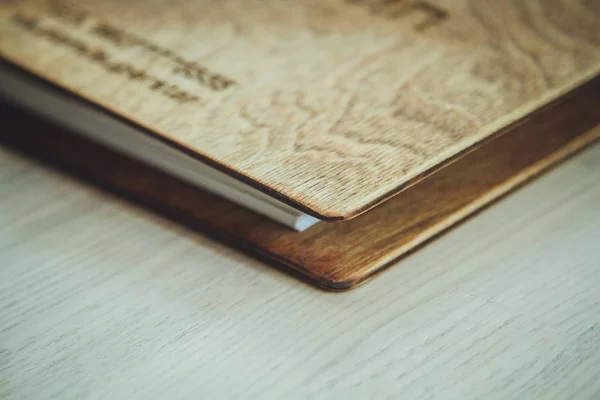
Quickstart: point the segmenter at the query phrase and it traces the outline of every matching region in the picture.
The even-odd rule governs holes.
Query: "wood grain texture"
[[[600,390],[600,146],[595,146],[485,211],[404,261],[401,268],[392,268],[384,276],[357,290],[335,296],[311,289],[231,249],[0,148],[0,398],[11,400],[173,399],[315,399],[566,400],[597,400]]]
[[[600,137],[600,77],[548,107],[520,122],[501,135],[370,211],[351,220],[337,223],[321,223],[302,232],[296,232],[240,207],[82,139],[7,106],[0,107],[0,118],[5,122],[0,132],[0,140],[19,149],[42,159],[192,227],[201,230],[328,290],[343,290],[354,288],[436,236],[544,170]]]
[[[600,9],[598,2],[579,0],[499,0],[487,3],[477,0],[382,1],[305,0],[292,2],[281,0],[239,1],[231,0],[165,1],[81,0],[66,6],[64,1],[31,0],[0,2],[0,55],[196,153],[205,161],[297,207],[325,219],[350,218],[414,182],[422,174],[594,76],[600,71]],[[427,22],[436,14],[442,17],[434,23]]]

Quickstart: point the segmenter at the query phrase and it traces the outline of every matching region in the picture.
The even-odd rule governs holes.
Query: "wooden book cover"
[[[309,214],[324,220],[346,219],[357,216],[502,131],[507,126],[590,80],[600,71],[600,3],[595,1],[549,0],[426,0],[173,0],[83,0],[68,2],[60,0],[0,1],[0,55],[7,60],[123,118],[189,152],[205,162]]]
[[[0,141],[185,224],[210,234],[324,288],[337,291],[356,287],[432,238],[600,137],[600,3],[591,1],[549,0],[483,2],[474,0],[284,0],[240,1],[236,0],[116,1],[7,0],[0,2],[0,58],[12,64],[68,92],[213,167],[297,209],[326,221],[300,233],[141,163],[4,104],[0,104]]]

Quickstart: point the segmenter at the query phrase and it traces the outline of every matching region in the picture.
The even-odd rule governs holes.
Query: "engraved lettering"
[[[125,40],[125,36],[122,31],[107,24],[103,23],[97,25],[92,28],[91,32],[99,37],[109,41],[114,44],[118,45],[123,43]]]
[[[231,79],[209,71],[208,69],[188,61],[177,55],[171,50],[163,48],[144,39],[128,33],[118,28],[106,23],[102,23],[93,27],[90,32],[98,37],[108,41],[112,44],[118,46],[137,46],[141,47],[147,51],[165,58],[170,59],[177,64],[173,69],[173,73],[190,79],[194,79],[198,82],[214,90],[220,91],[229,87],[235,85],[235,81]],[[213,81],[226,82],[226,85],[213,85],[209,83]]]
[[[83,29],[93,36],[114,46],[123,47],[138,47],[151,54],[158,56],[175,64],[172,71],[175,74],[193,80],[214,91],[221,91],[237,84],[234,80],[213,72],[206,68],[175,54],[171,49],[167,49],[105,21],[98,21],[85,11],[78,10],[63,0],[48,0],[49,15],[71,25],[75,25]],[[135,79],[140,74],[133,74]]]
[[[84,43],[76,41],[71,41],[70,43],[73,48],[80,54],[82,55],[89,54],[89,47]]]
[[[157,90],[164,86],[165,86],[166,83],[163,81],[159,80],[155,80],[153,84],[150,87],[151,90]]]
[[[55,41],[60,43],[64,43],[68,42],[68,37],[62,33],[57,31],[49,31],[48,34],[49,37]]]
[[[143,80],[145,79],[147,75],[144,71],[138,70],[128,65],[125,71],[128,77],[133,80]]]
[[[173,69],[173,73],[178,74],[185,77],[190,79],[195,77],[193,72],[191,68],[188,67],[188,65],[179,65]]]
[[[121,75],[135,81],[144,82],[149,85],[149,89],[157,92],[179,102],[184,102],[199,101],[198,97],[182,89],[178,86],[174,84],[168,85],[166,81],[160,79],[152,76],[147,72],[137,68],[129,63],[111,60],[111,57],[105,49],[93,49],[86,43],[57,28],[43,26],[38,17],[30,16],[19,13],[16,13],[12,16],[11,21],[24,29],[34,35],[48,40],[53,43],[58,44],[70,49],[79,55],[101,67],[106,71],[112,74]]]
[[[210,84],[211,88],[213,88],[213,90],[220,91],[225,90],[229,87],[235,84],[235,82],[226,78],[220,77],[221,76],[216,76],[211,79]]]
[[[88,18],[88,14],[82,11],[74,9],[64,2],[59,0],[49,0],[49,10],[51,15],[65,22],[73,24],[77,26],[81,26]]]
[[[97,62],[104,63],[108,58],[108,54],[103,50],[94,50],[90,55],[90,59]]]
[[[12,16],[12,21],[23,26],[25,28],[29,30],[35,30],[37,27],[37,21],[35,18],[18,13],[17,13]]]

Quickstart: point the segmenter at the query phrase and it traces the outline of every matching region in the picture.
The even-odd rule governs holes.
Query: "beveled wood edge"
[[[541,161],[531,166],[528,170],[535,170],[535,172],[523,175],[518,174],[504,184],[506,188],[490,198],[485,200],[478,204],[469,203],[459,211],[451,215],[446,223],[434,227],[412,244],[407,244],[399,255],[394,255],[386,262],[370,273],[355,280],[339,281],[331,280],[326,282],[325,290],[339,292],[355,289],[370,281],[389,268],[421,249],[448,232],[484,211],[489,207],[499,202],[533,181],[538,177],[545,174],[558,167],[564,162],[596,143],[600,141],[600,124],[598,126],[559,151],[552,154]]]

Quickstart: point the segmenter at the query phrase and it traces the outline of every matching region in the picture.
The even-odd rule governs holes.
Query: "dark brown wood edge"
[[[570,135],[572,139],[559,148],[527,167],[536,170],[494,198],[481,202],[477,199],[463,204],[465,207],[478,203],[476,207],[458,220],[439,230],[430,236],[425,236],[425,240],[399,255],[361,275],[357,279],[343,280],[337,280],[330,282],[329,289],[341,291],[355,288],[365,283],[402,259],[414,253],[451,229],[478,214],[494,204],[510,195],[539,176],[556,167],[563,162],[600,140],[600,114],[597,110],[600,105],[600,79],[596,78],[591,84],[585,86],[549,106],[547,112],[543,113],[532,114],[527,118],[528,124],[521,124],[511,131],[510,135],[524,136],[528,131],[536,130],[535,126],[542,126],[556,131],[568,127],[572,133],[568,135],[554,134],[555,137],[561,136],[566,137]],[[419,191],[418,184],[427,180],[426,178],[437,179],[437,174],[431,174],[410,188]],[[486,146],[480,146],[481,149],[495,149],[493,140]],[[522,171],[517,171],[508,179],[523,175]],[[451,214],[460,214],[462,210],[454,210]],[[504,139],[503,135],[499,135],[496,140]],[[436,172],[443,172],[444,168]],[[394,201],[393,198],[387,201]]]
[[[399,258],[394,259],[383,265],[371,274],[365,275],[356,281],[337,282],[325,288],[325,290],[340,292],[358,288],[396,264],[400,261],[411,256],[437,239],[457,227],[462,225],[486,210],[495,204],[512,195],[521,188],[529,184],[540,176],[545,174],[558,167],[564,162],[570,159],[585,150],[596,142],[600,142],[600,138],[596,138],[579,147],[566,155],[549,164],[513,187],[492,200],[484,203],[473,211],[456,222],[441,230],[426,239],[422,242],[401,255]]]
[[[100,106],[89,99],[57,85],[30,72],[27,67],[4,57],[0,56],[0,65],[41,85],[64,96],[86,104],[86,106],[128,125],[133,127],[142,133],[160,141],[178,150],[203,163],[247,184],[252,187],[302,212],[321,220],[330,222],[348,220],[360,215],[393,197],[431,175],[450,165],[470,153],[501,136],[526,123],[534,116],[547,113],[566,98],[576,95],[578,91],[584,90],[589,86],[597,86],[600,79],[598,76],[590,81],[542,107],[536,111],[528,115],[448,158],[442,162],[426,170],[399,186],[362,207],[343,215],[337,215],[329,214],[301,203],[268,186],[261,183],[235,170],[227,165],[210,158],[210,156],[193,151],[187,147],[136,123],[123,116],[116,110],[110,110]]]

